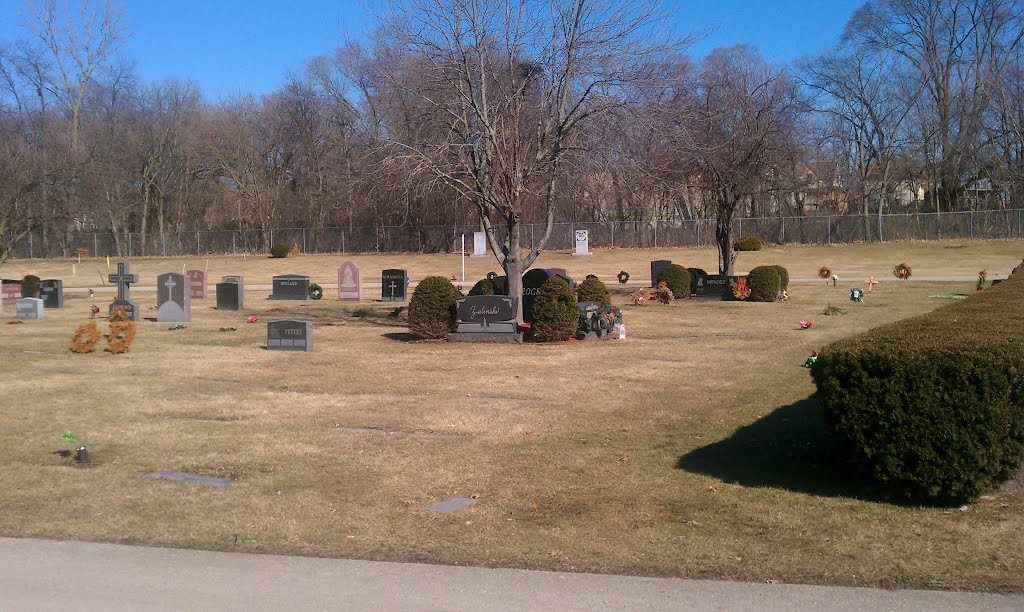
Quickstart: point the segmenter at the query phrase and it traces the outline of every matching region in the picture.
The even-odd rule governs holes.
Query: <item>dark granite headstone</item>
[[[732,299],[732,289],[741,278],[747,278],[744,276],[708,275],[698,277],[694,282],[694,297],[699,298],[726,299]]]
[[[481,295],[461,298],[456,299],[455,303],[459,332],[517,332],[516,316],[517,312],[517,299],[494,295]]]
[[[139,283],[139,278],[137,274],[130,273],[128,262],[118,262],[118,273],[108,275],[108,282],[117,284],[118,288],[118,297],[110,304],[109,311],[112,314],[116,308],[123,307],[130,320],[137,321],[141,320],[141,313],[136,302],[132,301],[129,297],[130,283]]]
[[[274,320],[268,322],[267,350],[305,351],[309,352],[313,350],[313,329],[311,321],[288,320]]]
[[[382,301],[405,301],[408,278],[406,270],[398,269],[388,269],[382,271]]]
[[[20,298],[16,300],[16,315],[18,319],[42,319],[44,315],[44,300],[37,298]]]
[[[20,280],[10,279],[0,279],[0,300],[6,304],[11,304],[21,297],[21,291]]]
[[[552,276],[552,272],[547,269],[541,268],[534,268],[526,272],[522,277],[523,297],[523,318],[525,323],[533,323],[532,308],[533,302],[537,295],[542,285]]]
[[[308,276],[300,275],[279,275],[272,278],[272,294],[268,299],[277,300],[308,300],[310,281]]]
[[[204,299],[208,296],[207,274],[205,270],[189,270],[185,273],[188,278],[190,298],[194,298]]]
[[[225,277],[225,281],[216,284],[216,297],[218,310],[243,310],[244,285],[241,281],[241,277]],[[238,282],[228,282],[228,278],[236,279]]]
[[[656,260],[651,262],[650,266],[651,268],[651,286],[656,287],[658,283],[658,278],[663,270],[672,263],[671,260]]]
[[[181,274],[172,272],[159,275],[157,279],[157,321],[164,322],[190,322],[190,313],[191,291],[189,278]]]
[[[46,279],[40,281],[40,296],[44,301],[45,308],[63,308],[63,281],[58,279]]]

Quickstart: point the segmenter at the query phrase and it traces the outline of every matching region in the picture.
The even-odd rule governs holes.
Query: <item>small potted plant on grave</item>
[[[75,456],[75,463],[81,465],[90,463],[90,459],[88,455],[87,447],[79,442],[78,438],[69,430],[64,430],[60,435],[61,439],[74,450]],[[54,453],[64,457],[70,457],[73,450],[61,450]]]

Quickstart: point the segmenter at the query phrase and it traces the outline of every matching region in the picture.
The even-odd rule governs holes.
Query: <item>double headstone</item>
[[[589,230],[575,230],[575,242],[576,249],[572,256],[588,256],[593,254],[589,250]]]
[[[21,286],[19,280],[11,279],[0,279],[0,300],[6,304],[11,304],[21,297]]]
[[[661,273],[666,267],[672,263],[671,260],[656,260],[651,262],[650,266],[651,270],[651,287],[657,287],[658,283],[658,279]]]
[[[694,281],[693,286],[694,297],[699,298],[723,299],[728,300],[733,298],[733,289],[739,280],[745,278],[744,276],[710,275],[698,276]]]
[[[347,261],[339,268],[338,275],[338,299],[344,301],[349,300],[358,301],[362,299],[361,286],[361,269],[357,264],[351,261]]]
[[[558,276],[565,280],[571,290],[574,284],[573,280],[564,269],[554,269],[534,268],[526,272],[522,277],[523,297],[523,320],[527,323],[533,323],[533,318],[532,309],[534,301],[544,283],[553,276]]]
[[[216,284],[216,288],[217,310],[243,310],[244,284],[244,278],[241,276],[226,276],[222,278],[222,282]]]
[[[44,314],[44,300],[37,298],[18,298],[16,301],[16,316],[20,319],[42,319]]]
[[[170,272],[157,276],[157,321],[186,322],[190,321],[191,286],[188,277],[178,273]]]
[[[139,283],[139,278],[137,274],[130,273],[128,262],[118,262],[118,273],[108,275],[108,282],[116,283],[118,288],[118,297],[110,304],[109,311],[111,314],[119,307],[124,309],[130,320],[137,321],[141,320],[141,314],[139,309],[137,303],[129,298],[130,283]]]
[[[517,320],[518,299],[499,295],[483,295],[458,298],[455,302],[457,322],[456,331],[448,335],[449,341],[497,342],[509,342],[522,341],[522,335],[519,330]]]
[[[487,245],[486,234],[483,232],[474,232],[473,257],[483,257],[487,255]]]
[[[300,275],[281,275],[272,277],[272,294],[268,299],[277,300],[308,300],[310,281],[308,276]]]
[[[382,301],[386,302],[401,301],[405,301],[408,278],[406,270],[400,269],[387,269],[382,271]]]
[[[63,281],[59,279],[46,279],[40,281],[40,297],[43,299],[45,308],[63,308]]]
[[[185,273],[188,279],[189,294],[191,298],[205,299],[208,295],[207,274],[205,270],[189,270]]]
[[[268,322],[267,329],[267,350],[302,351],[312,352],[313,348],[313,329],[311,321],[289,320],[273,320]]]

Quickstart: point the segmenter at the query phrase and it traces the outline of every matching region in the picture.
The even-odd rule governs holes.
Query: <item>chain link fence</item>
[[[141,234],[81,231],[66,239],[48,239],[38,232],[31,234],[14,248],[13,256],[24,258],[71,257],[79,250],[86,256],[170,256],[243,253],[266,253],[272,244],[284,243],[301,253],[422,252],[458,252],[464,235],[467,250],[472,251],[474,231],[480,231],[477,224],[328,228],[277,228],[264,230],[208,230]],[[869,241],[956,239],[1020,239],[1022,235],[1022,209],[905,214],[737,218],[734,223],[734,235],[753,234],[770,243],[830,244]],[[697,219],[680,221],[555,223],[545,248],[549,250],[570,250],[575,247],[575,230],[588,230],[590,248],[623,247],[639,248],[705,246],[714,244],[715,219]],[[543,236],[544,224],[522,224],[522,245],[535,245]]]

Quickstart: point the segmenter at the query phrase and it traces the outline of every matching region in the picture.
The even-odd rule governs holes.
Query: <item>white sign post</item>
[[[588,256],[593,254],[589,250],[589,234],[588,230],[575,230],[576,251],[571,255],[576,256]]]

